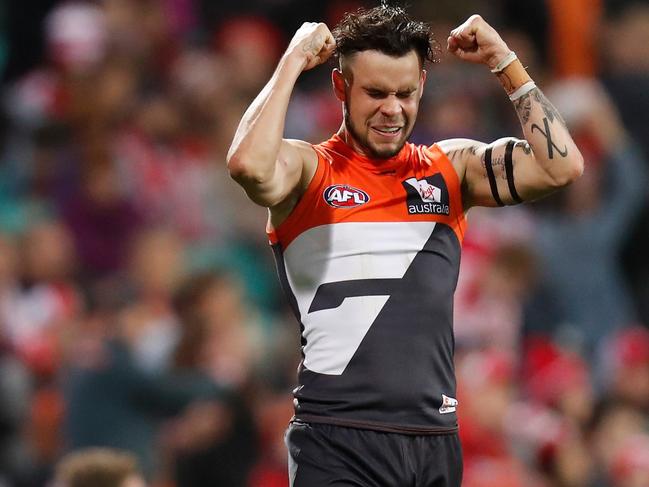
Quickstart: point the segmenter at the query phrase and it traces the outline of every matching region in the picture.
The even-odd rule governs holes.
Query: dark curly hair
[[[391,56],[402,56],[414,49],[420,59],[422,66],[428,61],[434,63],[439,62],[439,45],[433,36],[430,25],[424,22],[412,20],[402,7],[384,4],[370,9],[362,8],[355,12],[347,13],[332,31],[336,44],[336,54],[339,60],[350,54],[367,50],[376,50]]]

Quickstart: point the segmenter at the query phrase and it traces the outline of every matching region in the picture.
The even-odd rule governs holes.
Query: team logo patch
[[[455,399],[445,395],[446,394],[442,394],[442,404],[438,411],[442,414],[447,414],[455,412],[458,404],[458,401]]]
[[[419,180],[414,177],[404,180],[402,184],[407,193],[407,210],[409,214],[429,214],[450,215],[449,196],[445,181],[440,173]]]
[[[327,187],[324,191],[323,196],[326,202],[331,206],[337,208],[351,208],[359,206],[369,202],[370,198],[366,192],[348,185],[343,185],[339,184]]]

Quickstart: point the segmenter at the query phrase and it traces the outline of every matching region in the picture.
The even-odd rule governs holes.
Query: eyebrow
[[[402,89],[396,90],[390,90],[375,86],[363,86],[362,88],[365,92],[370,93],[388,94],[392,93],[399,94],[410,94],[414,93],[417,89],[417,87],[410,87]]]

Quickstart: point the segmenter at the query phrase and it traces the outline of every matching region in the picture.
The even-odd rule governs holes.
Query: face
[[[122,487],[146,487],[146,484],[143,478],[139,475],[132,475],[125,479],[124,482],[119,486]]]
[[[348,142],[361,154],[374,158],[390,158],[397,154],[405,144],[413,129],[423,88],[426,73],[421,68],[419,58],[414,50],[401,57],[393,57],[374,50],[360,52],[346,58],[341,71],[335,70],[333,74],[334,89],[337,97],[344,103],[344,126],[349,137]]]

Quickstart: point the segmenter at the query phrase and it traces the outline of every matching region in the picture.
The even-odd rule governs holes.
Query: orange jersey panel
[[[450,161],[437,145],[426,146],[407,143],[395,157],[377,163],[357,153],[335,134],[329,141],[313,146],[318,155],[318,168],[306,191],[288,218],[277,228],[269,227],[268,232],[271,244],[279,243],[284,249],[305,230],[322,225],[349,222],[378,222],[433,221],[445,224],[452,228],[461,244],[466,224],[458,176]]]

